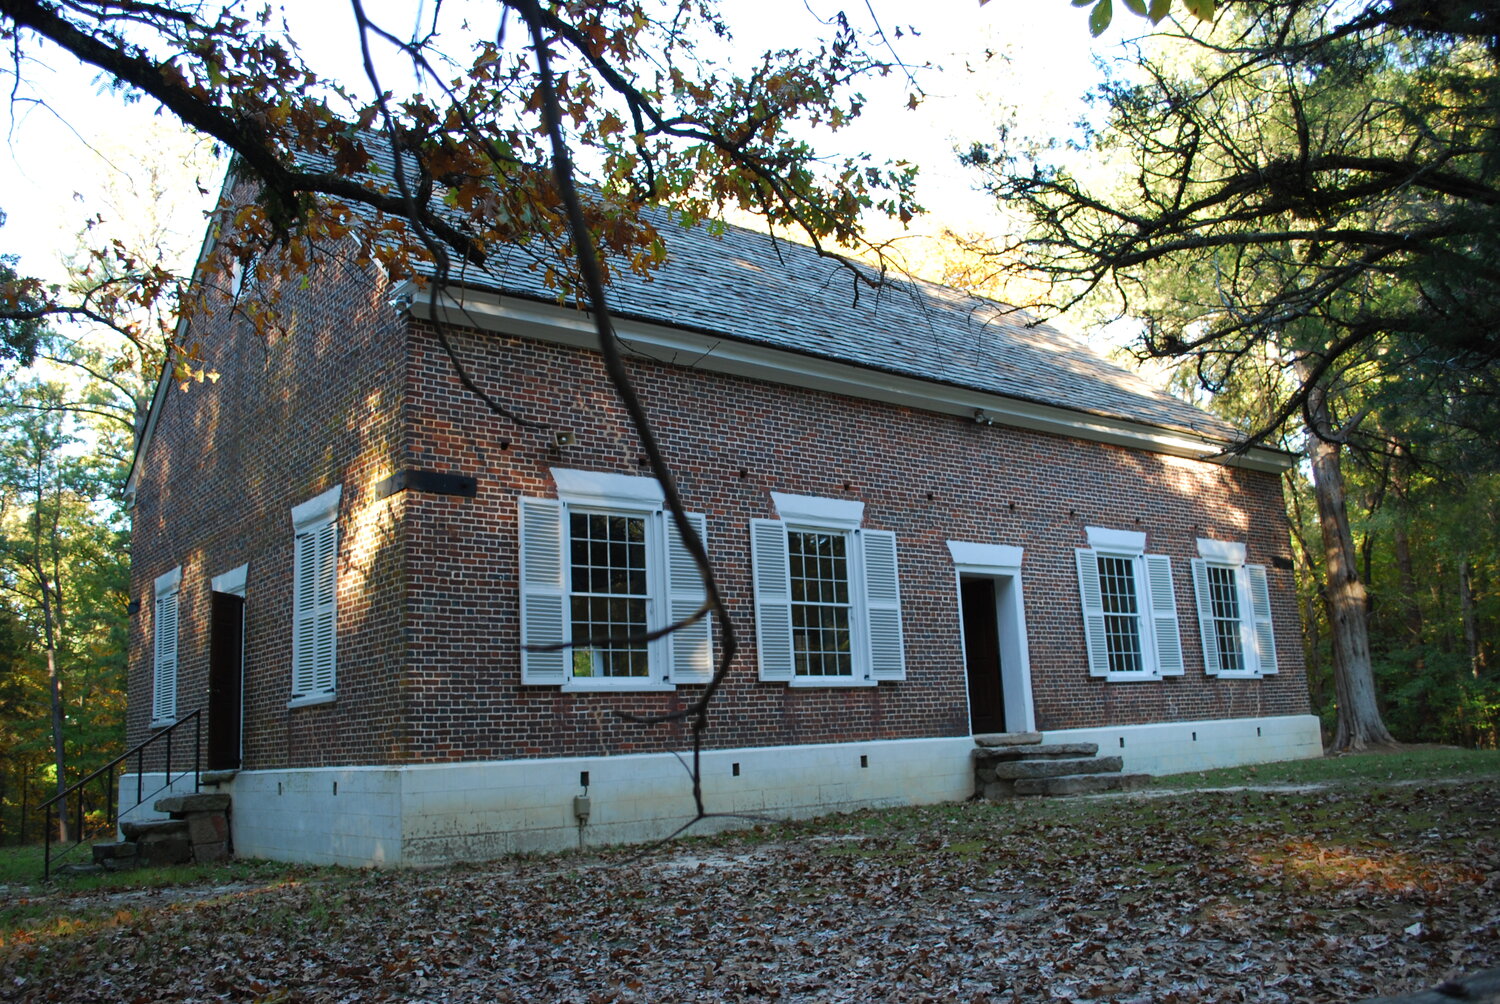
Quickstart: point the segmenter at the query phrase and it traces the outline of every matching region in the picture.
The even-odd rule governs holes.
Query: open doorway
[[[1034,731],[1034,724],[1020,567],[1021,548],[949,541],[957,572],[963,648],[967,679],[971,730],[974,734]]]
[[[208,695],[208,722],[207,769],[212,770],[237,770],[241,767],[243,724],[243,679],[245,568],[213,578],[211,596]]]

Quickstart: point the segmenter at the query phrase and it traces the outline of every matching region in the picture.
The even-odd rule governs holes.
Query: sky
[[[919,73],[926,97],[915,112],[904,108],[909,86],[899,75],[860,86],[869,103],[856,127],[819,142],[832,153],[868,152],[878,159],[905,159],[921,164],[918,198],[932,213],[914,228],[935,233],[944,227],[980,231],[998,225],[991,200],[973,190],[974,178],[956,163],[954,145],[992,136],[1002,122],[1042,136],[1066,131],[1082,112],[1080,97],[1098,78],[1091,61],[1094,51],[1119,42],[1119,33],[1093,43],[1086,27],[1087,11],[1058,0],[1024,4],[1021,0],[934,0],[918,5],[881,0],[852,0],[844,5],[854,23],[868,27],[876,20],[904,63],[942,67]],[[145,101],[127,104],[67,55],[53,51],[28,69],[19,100],[0,106],[0,122],[9,144],[0,160],[0,208],[9,218],[0,232],[0,252],[20,255],[22,273],[61,279],[64,259],[78,245],[78,234],[90,216],[104,215],[112,226],[125,226],[151,203],[160,222],[189,258],[197,252],[205,212],[217,188],[224,161],[197,159],[171,120]],[[753,53],[803,42],[818,29],[813,15],[828,17],[841,6],[826,0],[728,0],[720,5],[735,34],[735,52]],[[302,0],[283,9],[310,66],[343,68],[335,72],[356,83],[361,76],[349,7],[334,0]],[[198,185],[179,185],[171,195],[121,187],[112,177],[132,161],[131,151],[150,146],[191,164]],[[409,32],[422,1],[372,0],[366,5],[373,19],[399,33]],[[470,9],[491,18],[496,5],[475,3]]]

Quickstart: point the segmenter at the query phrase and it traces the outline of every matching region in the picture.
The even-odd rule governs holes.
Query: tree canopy
[[[1455,0],[1430,4],[1284,1],[1224,6],[1216,23],[1187,25],[1136,44],[1132,72],[1103,88],[1104,124],[1088,138],[1087,152],[1116,166],[1112,173],[1070,170],[1058,154],[980,142],[967,154],[995,195],[1025,209],[1030,230],[988,250],[997,268],[1039,271],[1053,282],[1046,306],[1060,311],[1093,296],[1146,320],[1136,347],[1143,356],[1189,361],[1209,390],[1222,390],[1241,366],[1256,366],[1267,345],[1286,380],[1251,432],[1254,438],[1269,436],[1306,408],[1313,387],[1337,374],[1379,390],[1391,407],[1412,417],[1409,441],[1439,458],[1484,459],[1500,426],[1500,272],[1495,265],[1500,237],[1500,103],[1500,20],[1491,7]]]

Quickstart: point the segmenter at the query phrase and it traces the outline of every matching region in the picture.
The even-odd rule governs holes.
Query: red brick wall
[[[968,724],[954,573],[948,539],[1021,546],[1033,693],[1038,727],[1047,729],[1174,720],[1306,713],[1308,706],[1290,572],[1269,569],[1281,673],[1263,680],[1219,680],[1204,676],[1189,568],[1199,536],[1245,541],[1252,564],[1288,553],[1278,477],[696,371],[638,361],[630,363],[689,507],[708,515],[710,548],[738,631],[741,653],[713,711],[707,744],[722,747],[967,734]],[[684,734],[674,727],[646,728],[621,721],[615,712],[657,713],[684,707],[698,688],[668,694],[572,693],[519,685],[516,495],[553,496],[550,466],[644,475],[642,454],[594,354],[458,329],[454,341],[483,387],[526,417],[575,432],[577,444],[558,450],[551,430],[520,430],[462,390],[427,327],[414,324],[409,385],[413,420],[406,439],[410,467],[477,476],[480,494],[472,500],[407,492],[410,756],[425,760],[620,753],[683,748]],[[863,500],[866,526],[898,533],[908,680],[869,688],[801,689],[757,681],[747,521],[775,516],[770,491]],[[1088,676],[1074,558],[1088,525],[1147,532],[1149,552],[1172,556],[1187,673],[1151,682],[1109,683]]]
[[[201,343],[206,367],[221,373],[219,381],[169,389],[141,467],[134,513],[132,596],[141,605],[133,618],[128,737],[133,744],[148,735],[152,688],[153,579],[181,564],[178,715],[207,704],[210,578],[246,563],[244,767],[381,762],[399,756],[402,742],[399,679],[404,657],[402,586],[404,575],[399,530],[403,497],[373,502],[373,485],[400,465],[405,355],[402,323],[385,301],[383,282],[345,261],[316,273],[345,279],[280,290],[278,329],[266,338],[217,298],[213,315],[197,318],[184,341]],[[342,482],[338,572],[338,700],[330,705],[290,709],[292,507]]]

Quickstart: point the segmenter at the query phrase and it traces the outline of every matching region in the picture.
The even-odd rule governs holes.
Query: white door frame
[[[1005,706],[1006,730],[1012,732],[1035,732],[1035,722],[1024,611],[1021,568],[1023,551],[1020,547],[949,540],[947,544],[955,566],[955,595],[961,594],[961,579],[965,577],[983,577],[995,580],[997,626],[999,630],[1002,692]],[[959,602],[960,645],[963,650],[962,606]],[[966,673],[967,659],[964,651]]]

